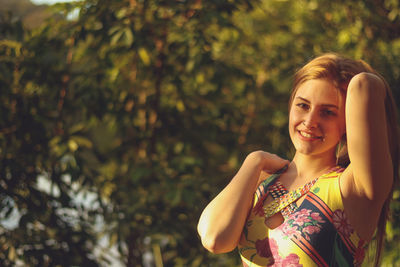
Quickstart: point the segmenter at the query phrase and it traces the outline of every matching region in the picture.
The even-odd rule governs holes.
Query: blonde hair
[[[309,62],[295,73],[293,86],[289,102],[289,110],[291,106],[296,93],[300,85],[309,80],[316,79],[326,79],[332,82],[337,89],[344,95],[347,93],[347,88],[350,81],[356,74],[363,72],[373,73],[381,78],[385,85],[386,93],[386,97],[385,101],[388,135],[390,149],[393,168],[394,179],[394,183],[398,181],[399,175],[400,146],[399,141],[399,133],[397,121],[397,110],[394,99],[389,86],[383,77],[379,74],[368,64],[362,60],[355,60],[343,57],[332,53],[328,53],[320,56],[314,59]],[[375,256],[375,266],[378,266],[381,258],[385,232],[386,223],[389,216],[390,203],[392,199],[394,184],[388,197],[384,203],[381,212],[378,222],[376,236],[377,248]],[[344,136],[338,145],[337,152],[337,158],[338,164],[344,167],[348,166],[350,162],[347,151],[346,137]]]

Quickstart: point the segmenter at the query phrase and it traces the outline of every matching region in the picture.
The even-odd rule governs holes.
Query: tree
[[[1,175],[0,191],[2,222],[0,243],[2,248],[0,254],[1,266],[13,266],[19,262],[33,266],[66,265],[81,264],[87,266],[96,265],[92,252],[95,242],[95,235],[92,224],[91,209],[83,209],[74,196],[86,187],[80,183],[78,190],[74,188],[83,176],[74,158],[74,144],[70,139],[71,129],[66,133],[62,131],[63,113],[63,93],[68,75],[68,47],[64,42],[70,38],[58,33],[58,28],[51,29],[49,25],[36,34],[30,34],[24,31],[20,22],[15,23],[2,17],[2,38],[0,42],[1,55],[0,94],[2,112],[0,116],[0,148]],[[9,219],[11,224],[5,228],[4,219]],[[44,190],[40,185],[42,180],[48,190]]]

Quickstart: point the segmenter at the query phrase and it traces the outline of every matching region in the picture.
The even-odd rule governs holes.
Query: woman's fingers
[[[270,154],[268,157],[269,157],[268,163],[265,165],[264,170],[268,171],[269,173],[274,172],[282,168],[290,163],[290,161],[282,158],[275,154],[273,154],[267,153]],[[264,152],[266,153],[268,152]]]
[[[261,151],[256,151],[251,153],[251,156],[254,157],[258,158],[259,161],[261,165],[261,169],[269,173],[274,172],[282,168],[290,163],[290,161],[289,161],[278,156],[278,155],[263,151],[259,150]]]

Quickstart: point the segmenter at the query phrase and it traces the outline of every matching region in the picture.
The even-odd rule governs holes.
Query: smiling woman
[[[325,54],[311,61],[296,73],[293,89],[289,102],[289,133],[296,152],[291,162],[264,151],[258,151],[250,153],[233,179],[210,203],[204,210],[199,220],[198,229],[204,246],[213,253],[229,252],[237,246],[244,266],[361,266],[366,249],[376,231],[377,248],[375,266],[379,263],[389,206],[392,196],[394,182],[398,177],[399,158],[400,154],[395,104],[389,88],[384,79],[363,61],[349,59],[333,54]]]

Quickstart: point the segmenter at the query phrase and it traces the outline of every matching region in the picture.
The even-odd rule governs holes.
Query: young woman
[[[349,59],[333,54],[326,54],[312,60],[297,72],[289,104],[289,133],[296,152],[291,162],[269,153],[258,150],[249,154],[232,180],[206,207],[199,220],[198,229],[204,247],[214,253],[223,253],[238,248],[244,266],[360,266],[363,260],[366,248],[375,233],[377,242],[375,265],[379,264],[389,206],[394,184],[399,174],[399,137],[397,128],[396,109],[390,90],[383,78],[364,62]]]

